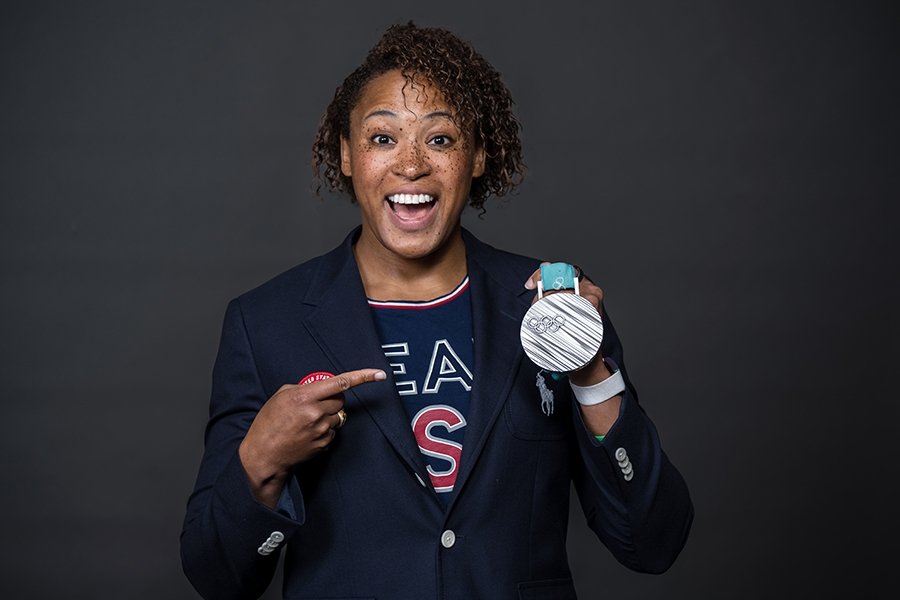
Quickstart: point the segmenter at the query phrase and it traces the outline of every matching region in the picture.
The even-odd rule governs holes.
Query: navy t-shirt
[[[410,425],[425,460],[432,485],[444,502],[448,504],[458,473],[473,381],[473,347],[469,281],[467,276],[455,290],[446,295],[427,302],[392,301],[386,302],[369,300],[384,352],[391,366],[397,389],[410,420]]]

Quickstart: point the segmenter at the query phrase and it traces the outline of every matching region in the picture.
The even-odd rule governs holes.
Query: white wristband
[[[578,386],[570,382],[575,398],[581,405],[590,406],[602,403],[625,391],[625,384],[621,371],[617,369],[611,376],[596,384],[584,387]]]

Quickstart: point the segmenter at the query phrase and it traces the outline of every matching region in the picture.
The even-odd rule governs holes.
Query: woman
[[[502,195],[514,187],[524,168],[511,99],[495,70],[469,46],[447,31],[408,25],[390,27],[362,64],[341,84],[320,126],[314,148],[314,166],[331,188],[347,192],[360,207],[362,224],[336,250],[298,266],[230,303],[215,369],[205,453],[182,533],[183,567],[196,588],[207,598],[257,598],[271,581],[279,553],[286,546],[284,592],[286,598],[575,598],[565,547],[570,483],[574,481],[590,526],[622,564],[639,571],[661,572],[670,566],[685,542],[693,511],[684,481],[662,452],[653,426],[641,409],[625,374],[620,343],[606,316],[602,348],[585,367],[557,380],[524,357],[518,331],[541,275],[539,261],[502,252],[481,243],[461,228],[459,217],[467,204],[480,209],[489,194]],[[603,291],[585,279],[580,291],[600,314]]]

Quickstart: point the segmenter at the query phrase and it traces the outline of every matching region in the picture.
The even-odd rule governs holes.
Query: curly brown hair
[[[472,132],[476,145],[484,148],[486,157],[484,174],[472,181],[469,204],[481,210],[488,195],[504,196],[521,182],[525,170],[519,136],[520,124],[512,112],[513,98],[497,72],[471,45],[445,29],[419,27],[411,22],[389,27],[361,64],[340,85],[321,120],[312,149],[314,177],[318,179],[317,193],[323,184],[332,191],[347,192],[355,203],[351,179],[341,172],[340,137],[349,138],[350,113],[358,101],[366,85],[373,79],[389,71],[398,70],[411,82],[425,81],[439,90],[450,106],[462,130]]]

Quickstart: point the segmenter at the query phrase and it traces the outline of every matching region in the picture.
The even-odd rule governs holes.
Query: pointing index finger
[[[362,369],[342,373],[321,382],[323,387],[328,386],[332,394],[337,394],[367,382],[382,381],[386,379],[386,374],[383,370],[377,369]]]
[[[335,375],[322,371],[312,373],[299,382],[301,386],[314,386],[329,396],[339,394],[364,383],[371,381],[384,381],[388,375],[380,369],[359,369],[355,371],[349,371]]]

